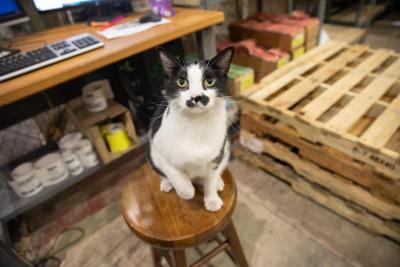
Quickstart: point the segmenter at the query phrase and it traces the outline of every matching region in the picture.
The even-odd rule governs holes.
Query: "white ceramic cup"
[[[78,132],[74,132],[66,134],[58,141],[58,145],[59,147],[62,151],[73,150],[77,147],[77,143],[82,139],[82,134]]]
[[[81,174],[83,172],[84,168],[80,160],[79,159],[78,155],[71,150],[67,150],[62,152],[62,156],[65,164],[67,168],[69,173],[74,176]]]
[[[30,197],[37,194],[42,190],[43,186],[39,179],[37,178],[32,162],[28,162],[20,165],[15,168],[11,173],[12,180],[8,181],[9,184],[17,195],[20,197]]]
[[[63,180],[68,177],[68,171],[60,154],[61,153],[50,153],[40,158],[35,164],[36,173],[38,178],[39,178],[43,185],[48,186],[55,184]]]
[[[83,100],[87,108],[90,112],[98,112],[104,110],[108,107],[107,100],[102,88],[102,86],[95,84],[90,84],[82,88],[82,90]]]
[[[92,167],[96,166],[99,162],[97,155],[93,149],[93,146],[91,142],[87,139],[83,139],[78,142],[77,149],[77,154],[80,160],[84,166],[89,168]]]

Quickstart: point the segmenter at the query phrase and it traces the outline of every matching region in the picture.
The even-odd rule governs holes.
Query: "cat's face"
[[[181,110],[193,113],[201,113],[212,108],[219,99],[226,95],[227,72],[235,50],[231,47],[225,49],[219,53],[214,58],[205,61],[185,62],[173,56],[163,49],[159,49],[161,63],[166,77],[165,84],[167,95],[172,102],[177,105]]]

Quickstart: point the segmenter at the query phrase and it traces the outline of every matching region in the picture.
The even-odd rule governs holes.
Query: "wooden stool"
[[[247,267],[248,265],[231,217],[236,203],[236,186],[231,174],[227,169],[223,174],[223,179],[225,183],[225,189],[219,194],[225,205],[217,212],[210,212],[205,209],[203,201],[202,187],[196,186],[196,196],[190,200],[184,200],[178,197],[174,190],[168,193],[160,192],[160,178],[149,165],[145,164],[139,170],[138,179],[131,179],[123,189],[122,200],[122,213],[126,222],[130,228],[138,237],[152,246],[152,251],[155,267],[161,267],[162,256],[166,259],[170,266],[181,267],[187,267],[185,248],[196,246],[202,243],[215,239],[220,244],[190,266],[200,266],[206,263],[220,252],[225,251],[240,267]],[[221,232],[227,240],[221,240],[216,236]]]

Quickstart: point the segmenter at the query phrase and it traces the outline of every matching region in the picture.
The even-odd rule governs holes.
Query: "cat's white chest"
[[[183,117],[179,114],[171,113],[167,115],[160,128],[154,138],[152,146],[160,152],[169,161],[176,166],[199,165],[203,165],[212,161],[218,155],[226,135],[226,114],[225,107],[217,107],[215,111],[207,115],[203,115],[196,117]]]

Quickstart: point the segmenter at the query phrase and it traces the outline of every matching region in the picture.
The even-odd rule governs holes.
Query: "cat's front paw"
[[[179,197],[182,197],[180,198],[184,199],[188,200],[193,198],[195,194],[195,189],[191,183],[189,184],[184,186],[178,187],[180,188],[175,187],[175,189]]]
[[[221,177],[219,177],[217,183],[217,190],[218,192],[222,192],[224,188],[224,182]]]
[[[215,197],[205,197],[204,201],[206,209],[210,211],[215,212],[221,209],[223,205],[223,203],[222,199],[218,196],[213,196]]]
[[[160,184],[160,191],[163,192],[170,192],[173,188],[173,186],[170,181],[166,178],[162,178]]]

